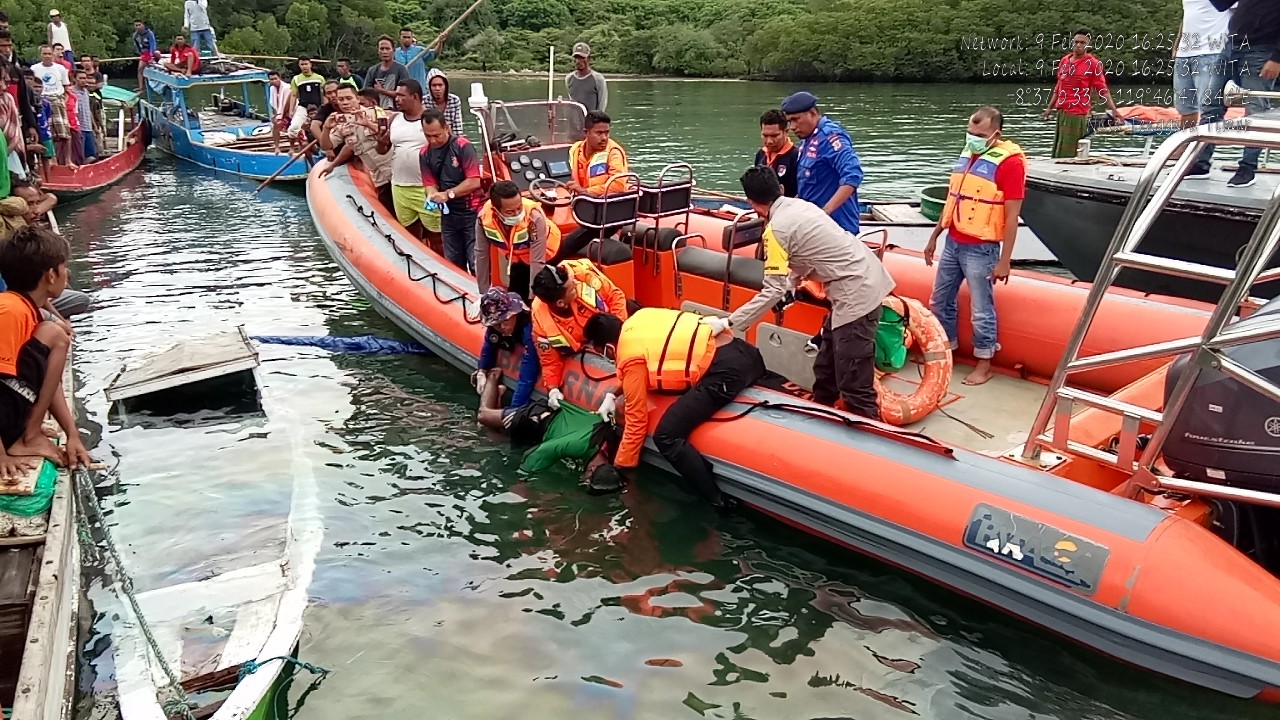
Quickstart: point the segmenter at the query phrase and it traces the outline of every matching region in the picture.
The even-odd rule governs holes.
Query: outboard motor
[[[1280,494],[1280,404],[1215,370],[1202,370],[1170,432],[1162,449],[1163,460],[1178,477],[1206,483]],[[1275,573],[1280,573],[1280,510],[1235,501],[1211,500],[1215,513],[1215,530],[1229,542]],[[1253,342],[1224,350],[1224,356],[1280,385],[1280,339]],[[1259,311],[1233,325],[1242,329],[1280,316],[1280,297],[1268,301]],[[1189,356],[1181,356],[1169,367],[1164,394],[1167,400],[1179,378],[1188,370]]]

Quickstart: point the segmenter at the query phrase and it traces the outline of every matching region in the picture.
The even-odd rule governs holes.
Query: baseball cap
[[[526,308],[521,297],[517,294],[500,287],[494,286],[488,289],[480,301],[480,313],[482,325],[490,327],[494,326],[525,310]]]
[[[49,16],[51,17],[60,15],[59,11],[55,9],[51,9],[49,12]]]
[[[577,42],[572,49],[572,57],[590,57],[591,53],[589,45],[584,42]]]

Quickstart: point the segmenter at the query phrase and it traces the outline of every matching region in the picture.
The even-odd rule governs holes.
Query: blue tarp
[[[325,349],[335,353],[354,354],[432,354],[429,349],[416,342],[382,338],[374,336],[341,337],[333,336],[253,336],[253,340],[260,343],[315,347]]]

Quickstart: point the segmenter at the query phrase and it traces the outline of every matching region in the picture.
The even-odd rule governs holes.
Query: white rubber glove
[[[728,318],[721,317],[703,316],[700,322],[708,326],[711,330],[713,335],[718,335],[729,329],[729,322]]]
[[[559,388],[554,388],[549,391],[548,398],[548,406],[554,410],[558,410],[564,397]]]
[[[597,414],[606,422],[612,422],[616,409],[616,396],[612,393],[607,393],[604,399],[597,410]]]
[[[488,382],[486,370],[477,370],[472,373],[471,380],[473,386],[478,394],[482,395]]]

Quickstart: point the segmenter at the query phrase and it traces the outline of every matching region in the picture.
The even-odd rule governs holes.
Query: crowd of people
[[[636,466],[648,427],[647,392],[680,392],[653,434],[656,447],[689,483],[715,508],[729,508],[733,501],[719,492],[706,462],[687,440],[691,431],[767,373],[759,351],[732,331],[750,327],[760,316],[806,296],[826,299],[832,310],[814,339],[814,400],[872,418],[879,418],[874,380],[875,341],[883,302],[895,284],[876,255],[857,238],[861,219],[858,197],[863,171],[848,131],[820,110],[815,95],[797,92],[760,117],[762,147],[740,182],[753,212],[766,220],[764,286],[757,296],[726,317],[710,317],[660,308],[638,308],[582,250],[602,231],[580,228],[564,234],[536,199],[525,197],[515,183],[499,179],[483,194],[478,154],[435,93],[425,101],[419,82],[405,77],[396,88],[393,113],[382,106],[383,93],[348,83],[331,83],[333,111],[320,121],[320,138],[331,158],[322,175],[356,158],[367,168],[381,199],[403,225],[457,267],[475,274],[486,332],[472,381],[482,400],[478,421],[526,442],[556,441],[549,432],[583,437],[582,419],[561,423],[565,359],[589,346],[614,358],[620,384],[596,411],[611,426],[621,400],[625,418],[609,463],[592,463],[592,486],[618,486],[622,470]],[[965,151],[953,174],[953,196],[931,244],[947,232],[932,305],[955,343],[955,300],[962,281],[990,288],[1007,277],[1025,171],[1020,148],[1002,138],[1003,117],[995,108],[980,108],[970,120]],[[585,113],[582,139],[569,146],[568,192],[597,195],[630,189],[610,179],[630,173],[626,151],[612,136],[612,118],[598,109]],[[974,323],[991,332],[977,335],[979,364],[967,381],[976,384],[991,378],[990,360],[996,350],[992,293],[973,292]],[[521,352],[518,383],[507,407],[501,403],[499,353]],[[501,256],[507,275],[505,287],[491,277],[494,252]],[[599,457],[599,438],[572,451]],[[959,259],[957,247],[982,249],[979,259]],[[532,399],[539,380],[548,390],[546,401]]]

